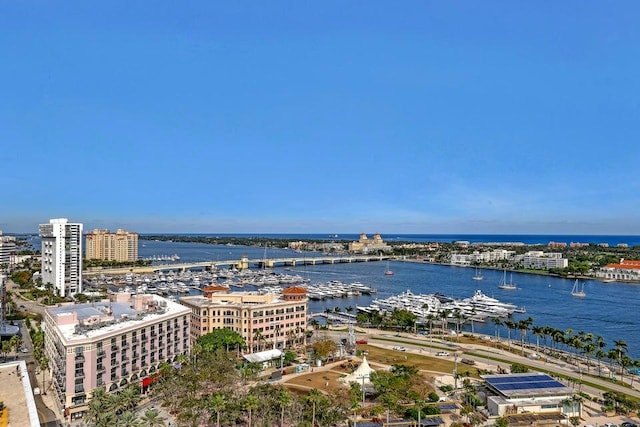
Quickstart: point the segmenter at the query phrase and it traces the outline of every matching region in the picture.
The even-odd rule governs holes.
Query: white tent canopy
[[[272,349],[264,351],[248,354],[243,356],[244,359],[250,362],[256,362],[261,363],[269,361],[275,359],[282,357],[282,352],[277,349]]]
[[[366,386],[371,384],[370,377],[371,373],[375,372],[369,365],[366,359],[366,356],[363,356],[362,362],[354,372],[350,374],[345,377],[340,378],[340,382],[348,383],[357,382]]]

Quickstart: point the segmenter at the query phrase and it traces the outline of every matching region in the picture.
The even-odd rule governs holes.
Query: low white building
[[[569,405],[567,403],[575,394],[573,389],[568,387],[546,374],[537,372],[529,373],[501,375],[482,375],[488,390],[487,401],[487,409],[492,416],[501,417],[517,416],[518,414],[543,415],[556,414],[558,419],[580,415],[580,402]]]
[[[546,253],[542,251],[530,251],[516,258],[518,261],[522,262],[523,267],[528,269],[547,270],[554,268],[566,268],[568,265],[568,260],[562,257],[562,253],[556,253],[550,252]]]
[[[606,280],[616,281],[614,280],[625,281],[630,281],[635,282],[640,281],[640,261],[634,260],[629,260],[621,259],[619,264],[609,264],[596,271],[596,277]]]
[[[451,256],[451,264],[458,265],[470,265],[474,263],[488,263],[490,262],[508,259],[513,256],[514,252],[502,249],[496,249],[489,251],[475,251],[469,254],[453,253]]]

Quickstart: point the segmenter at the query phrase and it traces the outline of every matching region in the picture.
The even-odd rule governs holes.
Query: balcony
[[[100,347],[97,351],[97,356],[100,357],[104,356],[105,354],[104,350],[101,348]]]
[[[84,371],[76,371],[74,377],[76,379],[84,379],[85,375]]]
[[[125,349],[129,347],[129,343],[128,342],[124,342],[121,344],[121,348],[124,349]]]
[[[136,344],[140,341],[138,339],[134,337],[133,339],[132,337],[132,343]]]
[[[98,365],[96,369],[96,372],[99,373],[104,373],[105,371],[105,370],[104,366]]]
[[[85,359],[84,355],[80,354],[76,354],[75,359],[76,363],[79,362],[84,362],[85,360]]]
[[[84,387],[82,386],[76,386],[75,388],[75,392],[76,394],[79,393],[84,393]]]
[[[111,347],[111,351],[113,352],[118,351],[119,347],[116,345],[112,345]]]
[[[97,387],[100,387],[105,385],[105,384],[104,380],[100,379],[96,382]]]
[[[154,332],[151,332],[151,337],[153,338],[157,336],[158,335]]]
[[[147,335],[142,335],[141,339],[144,341],[148,340],[147,339]]]

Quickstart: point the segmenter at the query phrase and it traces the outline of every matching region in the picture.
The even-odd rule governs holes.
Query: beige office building
[[[290,348],[304,342],[307,323],[307,290],[295,286],[283,290],[281,294],[250,292],[228,292],[228,288],[220,287],[204,288],[205,296],[181,297],[179,302],[191,310],[191,341],[216,329],[225,328],[235,331],[243,337],[250,351],[260,351],[268,349],[279,349]]]
[[[67,303],[47,309],[44,316],[45,354],[49,360],[54,393],[60,410],[64,411],[67,421],[83,417],[94,388],[103,387],[110,392],[117,392],[130,383],[138,383],[146,388],[154,379],[154,374],[163,362],[175,362],[180,354],[188,354],[190,348],[189,333],[189,309],[177,303],[156,295],[143,294],[118,293],[110,295],[109,299],[97,302],[79,304]]]
[[[85,257],[88,259],[95,259],[126,262],[127,261],[137,261],[138,257],[138,234],[121,229],[114,233],[106,230],[95,229],[86,235],[86,250]]]

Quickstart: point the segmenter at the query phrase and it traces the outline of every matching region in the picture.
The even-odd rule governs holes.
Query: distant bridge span
[[[244,257],[239,260],[209,261],[185,263],[178,263],[137,267],[106,268],[96,267],[89,268],[84,271],[82,275],[89,276],[104,274],[107,275],[123,275],[130,272],[139,274],[150,273],[173,270],[184,271],[194,269],[213,269],[222,267],[240,269],[238,270],[248,269],[252,267],[261,268],[265,267],[270,268],[281,266],[312,265],[381,261],[394,258],[390,256],[370,255],[356,255],[352,256],[335,256],[313,257],[298,257],[267,259],[251,259]]]

